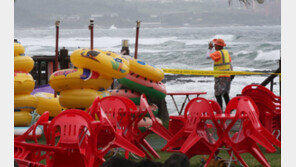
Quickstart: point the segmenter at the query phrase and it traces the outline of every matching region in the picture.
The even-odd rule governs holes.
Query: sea
[[[208,43],[215,38],[222,38],[227,45],[226,48],[230,53],[232,60],[232,64],[235,71],[256,71],[271,72],[276,70],[279,66],[279,62],[281,55],[281,25],[275,25],[273,26],[238,26],[216,27],[206,27],[152,28],[141,27],[139,33],[138,59],[159,68],[182,69],[209,70],[213,70],[213,63],[211,59],[207,59],[207,55]],[[15,28],[14,33],[14,38],[18,40],[25,48],[25,54],[30,56],[39,55],[55,55],[55,27],[46,27],[44,28]],[[167,92],[194,91],[207,92],[207,94],[200,96],[209,99],[215,99],[214,92],[214,78],[210,76],[198,76],[182,75],[166,74],[163,81],[166,86]],[[136,28],[117,28],[113,26],[108,29],[94,28],[94,47],[98,49],[114,51],[119,53],[121,49],[122,40],[128,40],[131,57],[134,53]],[[87,28],[83,29],[66,29],[60,27],[59,47],[68,49],[70,55],[76,48],[90,48],[90,32]],[[266,76],[251,75],[253,76],[236,76],[232,81],[230,93],[230,98],[237,96],[247,84],[259,84],[266,79]],[[166,99],[168,110],[171,115],[176,115],[177,111],[171,97],[167,95]],[[279,77],[275,77],[273,90],[276,95],[280,95],[280,90]],[[184,96],[174,96],[179,109],[184,100]],[[268,89],[271,86],[267,85]]]

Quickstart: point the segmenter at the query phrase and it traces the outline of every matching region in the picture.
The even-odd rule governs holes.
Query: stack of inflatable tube
[[[110,52],[110,55],[106,55],[108,52],[95,49],[94,50],[86,49],[77,49],[71,54],[70,58],[71,62],[77,69],[69,69],[57,71],[50,76],[49,83],[50,85],[55,91],[60,92],[59,103],[65,108],[72,108],[87,109],[92,103],[97,96],[101,97],[109,96],[110,92],[106,90],[110,87],[113,82],[113,78],[123,78],[128,74],[129,70],[129,66],[127,60],[112,52],[112,57]]]
[[[164,84],[162,82],[158,81],[153,81],[143,77],[135,73],[129,73],[125,78],[119,79],[118,80],[119,83],[130,89],[140,93],[144,93],[147,97],[150,97],[160,99],[164,99],[166,95],[166,88]]]
[[[49,83],[50,85],[55,91],[60,92],[59,99],[59,103],[65,108],[74,108],[87,109],[92,103],[96,97],[100,95],[101,97],[108,96],[108,92],[107,94],[106,91],[97,91],[100,90],[104,90],[108,88],[112,84],[113,80],[106,78],[98,73],[87,69],[83,69],[77,68],[79,69],[72,69],[60,70],[55,72],[50,76]]]
[[[28,56],[25,56],[25,50],[23,46],[19,43],[14,42],[14,47],[14,127],[15,125],[14,134],[15,136],[20,135],[29,128],[29,124],[30,125],[32,121],[32,117],[30,113],[31,111],[35,110],[38,104],[38,99],[34,96],[30,94],[33,90],[35,85],[35,82],[33,78],[29,72],[33,69],[34,65],[34,62],[32,58]],[[37,135],[40,136],[42,132],[37,132]]]
[[[166,88],[164,84],[160,81],[164,78],[164,73],[162,69],[156,68],[143,62],[136,59],[129,59],[129,61],[130,73],[124,78],[118,79],[118,82],[128,88],[142,94],[143,93],[148,97],[159,99],[164,99],[166,95]]]

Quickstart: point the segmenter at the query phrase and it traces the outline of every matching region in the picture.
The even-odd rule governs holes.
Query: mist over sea
[[[180,28],[141,28],[139,38],[138,59],[155,66],[161,68],[189,69],[206,70],[213,70],[213,65],[212,60],[206,59],[206,54],[208,46],[208,42],[214,38],[223,38],[227,45],[226,49],[230,52],[232,59],[232,63],[235,71],[273,71],[277,69],[279,64],[281,44],[281,26],[230,26],[228,27],[213,27],[191,28],[186,27]],[[24,45],[26,50],[25,54],[31,56],[38,55],[55,55],[55,27],[41,28],[17,28],[14,30],[15,38]],[[123,39],[129,40],[130,49],[131,55],[133,55],[135,38],[135,28],[125,29],[120,29],[113,26],[108,29],[103,29],[95,28],[94,33],[94,47],[99,49],[117,52],[121,51],[121,43]],[[168,74],[164,80],[167,88],[167,92],[186,91],[207,91],[206,95],[201,96],[206,98],[214,99],[214,77],[184,76],[180,76]],[[70,55],[76,48],[88,48],[90,45],[89,29],[64,29],[61,25],[60,30],[60,37],[59,44],[60,48],[65,47],[69,50]],[[231,98],[241,93],[242,88],[249,84],[255,83],[260,84],[267,76],[236,76],[232,83],[230,94]],[[166,97],[168,108],[171,115],[176,113],[174,105],[170,96]],[[274,92],[279,96],[279,80],[277,76],[275,80]],[[183,97],[176,97],[178,105],[183,102]]]

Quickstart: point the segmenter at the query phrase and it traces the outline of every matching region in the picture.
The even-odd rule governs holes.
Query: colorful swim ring
[[[32,121],[32,117],[30,113],[25,111],[21,111],[17,112],[14,112],[14,126],[26,126],[30,125],[31,121]]]
[[[19,43],[15,42],[14,45],[14,56],[19,56],[25,53],[25,48]]]
[[[125,78],[119,79],[118,80],[119,83],[125,86],[130,89],[138,92],[143,93],[147,96],[150,97],[161,99],[165,98],[166,94],[166,90],[165,85],[161,82],[155,82],[151,80],[148,80],[136,74],[132,73],[129,73]]]
[[[87,109],[92,104],[94,100],[98,95],[98,91],[93,89],[88,89],[84,88],[86,89],[80,89],[64,90],[60,92],[59,101],[59,102],[64,108],[68,108],[68,109],[72,108]]]
[[[17,110],[28,111],[30,112],[36,109],[38,105],[38,100],[35,96],[28,94],[18,94],[20,95],[15,95],[14,98],[14,109]]]
[[[164,73],[162,69],[156,68],[143,62],[136,59],[131,59],[129,60],[130,66],[130,70],[131,74],[133,72],[143,77],[153,81],[161,81],[164,77]]]
[[[28,73],[20,71],[16,71],[15,73],[14,71],[14,94],[29,94],[34,90],[35,82],[33,78],[30,73]]]
[[[50,76],[49,81],[50,86],[56,91],[59,92],[63,90],[74,89],[88,88],[97,90],[109,88],[113,82],[113,80],[105,77],[96,72],[91,70],[78,68],[79,69],[70,69],[60,70],[55,72]]]
[[[140,103],[140,98],[141,94],[132,90],[126,89],[112,89],[114,90],[109,90],[112,97],[113,96],[121,96],[126,97],[133,101],[136,105],[139,105]]]
[[[110,51],[105,51],[97,49],[94,49],[105,54],[108,56],[111,56],[113,58],[118,58],[119,59],[125,64],[129,67],[129,60],[128,60],[124,57],[123,57],[120,55],[114,52]]]
[[[54,117],[58,115],[63,109],[61,105],[60,106],[58,96],[54,98],[54,94],[43,92],[37,92],[37,93],[33,95],[38,99],[38,105],[36,110],[38,114],[42,115],[44,112],[48,111],[50,117]]]
[[[14,71],[20,71],[29,72],[33,69],[34,65],[34,61],[31,57],[27,56],[16,56],[18,57],[14,57]]]
[[[71,54],[70,59],[73,65],[79,68],[86,68],[97,72],[107,77],[112,78],[122,78],[126,76],[129,72],[129,67],[125,64],[123,63],[121,59],[115,58],[108,56],[105,54],[96,50],[84,49],[80,49],[76,50]]]
[[[25,133],[30,127],[28,126],[24,127],[14,127],[14,137],[20,136],[21,135]],[[39,127],[37,127],[35,133],[35,135],[38,137],[36,138],[40,138],[42,134],[42,129]],[[32,132],[27,136],[28,138],[29,139],[33,139],[33,132]]]

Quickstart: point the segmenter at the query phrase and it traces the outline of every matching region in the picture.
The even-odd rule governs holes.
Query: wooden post
[[[68,55],[68,51],[64,46],[61,50],[60,48],[60,65],[61,69],[65,69],[69,68],[69,64],[67,59]]]
[[[59,26],[60,22],[58,19],[55,23],[56,27],[56,41],[55,56],[55,67],[54,71],[57,71],[58,69],[58,57],[59,53],[58,52],[58,48],[59,34]],[[57,92],[55,92],[54,95],[55,98],[57,96]]]
[[[94,20],[92,17],[90,20],[89,31],[90,29],[90,49],[93,50],[93,34]]]
[[[124,55],[129,55],[129,51],[128,40],[122,40],[122,45],[121,54]]]
[[[135,48],[134,58],[137,59],[138,44],[139,30],[140,25],[140,21],[136,21],[137,25],[136,30],[136,35]]]

